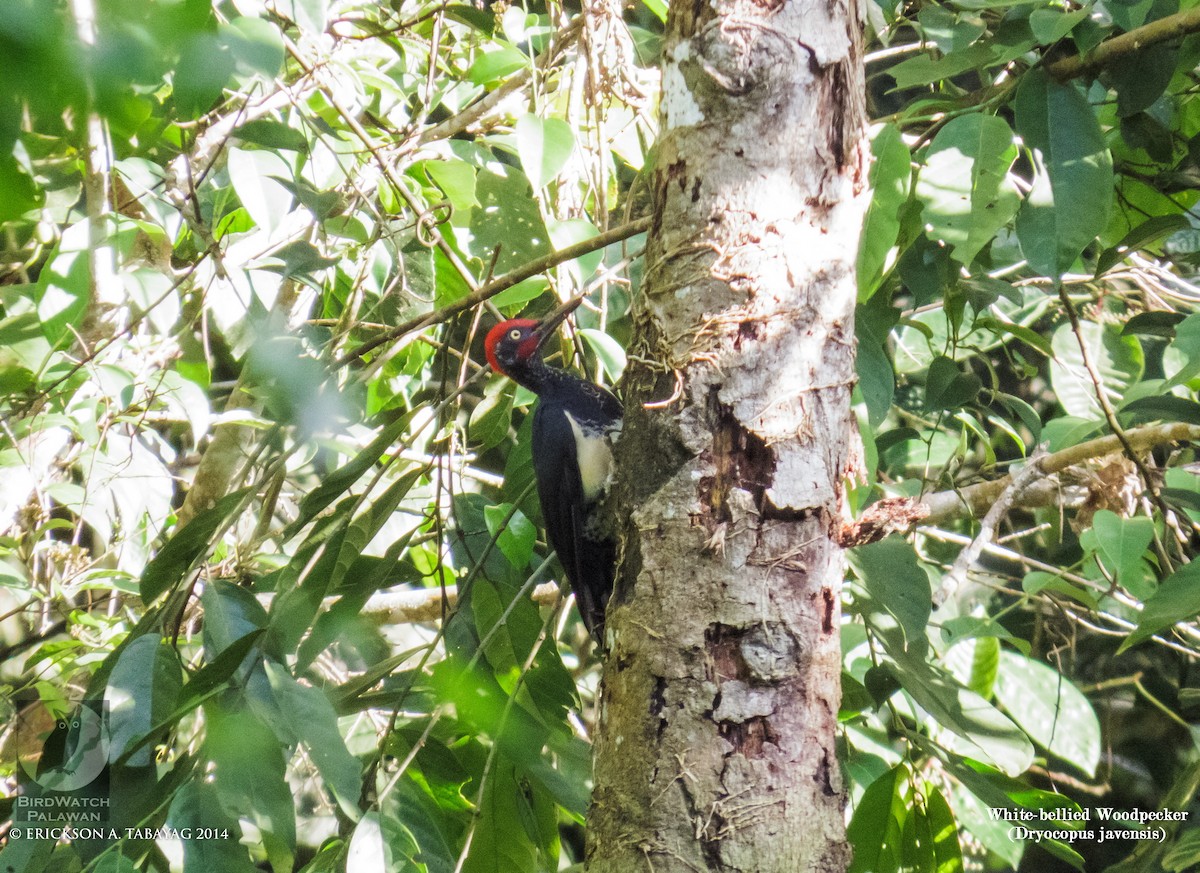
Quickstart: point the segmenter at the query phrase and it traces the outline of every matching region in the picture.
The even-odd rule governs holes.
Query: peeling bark
[[[609,622],[609,645],[596,746],[596,787],[589,827],[589,872],[688,871],[841,871],[850,857],[844,838],[842,785],[834,748],[840,672],[838,597],[844,562],[836,542],[852,429],[854,266],[865,199],[866,159],[858,3],[780,0],[672,4],[664,53],[663,130],[653,182],[655,205],[644,288],[635,308],[635,336],[626,382],[629,403],[619,454],[622,556]]]

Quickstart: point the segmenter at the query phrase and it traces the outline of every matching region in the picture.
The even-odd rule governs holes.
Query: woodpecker
[[[535,393],[539,398],[533,414],[531,450],[539,498],[550,545],[554,548],[570,582],[580,614],[589,632],[602,647],[606,606],[613,587],[616,547],[601,518],[600,503],[607,489],[613,465],[612,443],[621,428],[622,408],[615,396],[604,388],[564,370],[548,366],[542,359],[542,347],[582,299],[574,298],[539,321],[513,318],[493,326],[485,340],[486,355],[492,368]]]

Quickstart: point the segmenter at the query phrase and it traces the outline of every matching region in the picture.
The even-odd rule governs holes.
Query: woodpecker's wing
[[[535,411],[532,428],[533,460],[540,502],[550,545],[554,548],[571,584],[581,616],[592,635],[597,637],[603,624],[607,595],[612,586],[612,545],[591,539],[586,523],[587,504],[581,479],[574,430],[564,408],[558,404],[542,402]]]

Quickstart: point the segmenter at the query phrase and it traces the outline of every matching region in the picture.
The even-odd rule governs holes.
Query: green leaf
[[[891,769],[868,786],[857,806],[847,827],[847,839],[854,848],[854,857],[847,873],[891,873],[900,869],[902,836],[909,811],[911,784],[908,768],[902,764]]]
[[[853,603],[856,611],[862,615],[870,633],[882,646],[891,662],[884,665],[917,705],[939,724],[957,735],[945,748],[960,749],[974,759],[993,762],[1007,773],[1016,774],[1024,772],[1033,760],[1033,747],[1024,733],[1010,720],[985,700],[956,681],[953,676],[926,661],[928,647],[924,635],[917,639],[906,636],[893,615],[868,593],[855,590]],[[851,555],[852,563],[864,549],[859,547]],[[873,682],[867,681],[868,690],[872,690]],[[928,592],[927,579],[922,587]]]
[[[319,689],[301,684],[283,667],[268,659],[263,663],[275,700],[284,716],[307,748],[312,761],[335,796],[342,811],[352,820],[358,820],[361,814],[358,806],[361,789],[362,769],[360,763],[349,752],[338,728],[337,716],[330,701]]]
[[[138,873],[138,869],[132,860],[121,855],[107,854],[101,856],[89,869],[89,873]]]
[[[268,80],[273,79],[282,69],[285,53],[282,35],[276,26],[263,18],[241,16],[232,19],[227,27],[222,27],[222,33],[241,72],[259,74]]]
[[[1128,416],[1135,422],[1139,423],[1159,420],[1169,422],[1180,422],[1200,425],[1200,402],[1166,394],[1137,398],[1122,406],[1120,412],[1123,418]]]
[[[1075,446],[1104,428],[1105,424],[1102,418],[1082,418],[1066,415],[1049,420],[1043,429],[1043,439],[1047,442],[1048,450],[1052,453],[1068,447]]]
[[[543,276],[537,276],[525,280],[497,294],[492,300],[497,307],[508,312],[521,308],[524,304],[541,296],[549,287],[549,281]]]
[[[915,797],[908,811],[900,841],[903,870],[924,873],[932,873],[934,867],[933,840],[921,797]]]
[[[1023,782],[1006,776],[982,764],[953,755],[945,759],[946,770],[968,790],[951,792],[950,802],[960,822],[989,849],[1008,861],[1014,869],[1018,866],[1024,847],[1024,841],[1013,839],[1012,822],[997,818],[996,810],[1021,809],[1033,811],[1034,817],[1021,822],[1033,831],[1059,830],[1065,827],[1080,829],[1081,821],[1061,821],[1054,813],[1063,809],[1078,813],[1080,806],[1065,795],[1031,788]],[[1043,833],[1038,842],[1045,848],[1050,839]],[[928,748],[928,742],[918,739],[917,744]],[[1049,816],[1045,819],[1041,818],[1043,809]]]
[[[489,534],[497,540],[497,545],[513,567],[522,568],[528,566],[536,541],[536,529],[530,521],[509,503],[485,507],[484,514]],[[503,523],[508,518],[507,524]]]
[[[451,4],[445,7],[445,14],[450,18],[466,25],[489,37],[493,35],[496,22],[496,17],[493,12],[466,4]]]
[[[929,577],[919,565],[915,551],[909,543],[900,537],[892,536],[877,543],[856,548],[850,552],[850,560],[867,589],[879,604],[883,605],[898,624],[909,644],[923,649],[925,645],[925,631],[932,609]]]
[[[108,677],[105,699],[111,717],[109,757],[111,761],[119,761],[134,742],[143,738],[175,709],[182,684],[182,671],[177,654],[156,635],[146,634],[133,640],[121,650],[116,663]],[[152,749],[142,746],[129,757],[127,764],[137,767],[151,766],[154,762]]]
[[[594,352],[604,371],[607,378],[612,382],[619,381],[624,371],[626,363],[626,356],[625,351],[616,340],[603,331],[590,328],[583,328],[578,331],[585,342]]]
[[[410,860],[426,866],[419,869],[428,873],[454,873],[458,851],[448,840],[447,833],[454,833],[454,822],[460,812],[467,811],[473,806],[461,795],[462,781],[448,788],[440,781],[436,763],[425,759],[425,767],[418,767],[416,763],[410,764],[411,779],[402,780],[395,791],[384,797],[381,805],[386,816],[385,831],[388,821],[401,822],[414,847]],[[453,758],[438,742],[430,744],[446,753],[440,759]],[[467,773],[462,773],[464,783],[469,777]],[[417,759],[424,758],[422,749]]]
[[[506,691],[511,691],[513,687],[513,678],[518,675],[522,657],[516,650],[512,629],[502,622],[506,604],[496,586],[485,579],[478,579],[471,590],[471,609],[475,619],[475,626],[479,637],[489,639],[484,648],[487,662]]]
[[[379,813],[371,810],[362,817],[355,828],[349,844],[346,862],[346,869],[368,873],[387,873],[390,869],[388,848],[383,836]]]
[[[1083,322],[1080,326],[1080,336],[1089,353],[1089,358],[1098,371],[1102,382],[1101,387],[1112,406],[1117,406],[1125,393],[1141,378],[1144,368],[1144,355],[1140,344],[1134,336],[1122,336],[1117,326]],[[1101,408],[1096,397],[1096,388],[1085,366],[1080,344],[1070,324],[1063,323],[1055,331],[1051,340],[1054,356],[1050,363],[1051,382],[1056,396],[1068,415],[1083,418],[1095,418],[1101,416]]]
[[[1170,873],[1183,873],[1200,863],[1200,828],[1192,827],[1182,832],[1177,842],[1164,855],[1162,861],[1163,868]]]
[[[238,837],[241,832],[238,822],[224,810],[212,783],[198,777],[186,781],[173,798],[167,817],[168,824],[177,830],[189,829],[194,836],[183,841],[183,863],[186,870],[222,871],[222,873],[258,873],[259,868],[252,864],[245,847],[240,844]],[[201,833],[210,838],[200,838]],[[229,835],[222,839],[221,833]],[[211,838],[215,831],[216,838]]]
[[[1164,352],[1163,363],[1165,373],[1169,376],[1169,382],[1163,386],[1163,392],[1175,385],[1186,384],[1200,373],[1200,313],[1193,313],[1175,326],[1175,337]]]
[[[288,17],[306,31],[313,34],[323,33],[326,29],[329,11],[329,0],[280,0],[275,6],[280,12]]]
[[[946,746],[973,758],[992,762],[1007,774],[1014,775],[1025,772],[1033,761],[1033,748],[1025,734],[1012,721],[979,695],[954,681],[952,677],[934,669],[922,661],[918,662],[912,653],[896,653],[894,646],[888,646],[888,653],[896,659],[903,688],[919,706],[941,725],[954,732],[965,742],[955,741]]]
[[[471,443],[487,450],[498,445],[508,438],[512,420],[513,400],[513,393],[510,389],[510,382],[505,378],[497,378],[489,381],[485,388],[484,395],[471,412],[468,431]]]
[[[665,0],[641,0],[644,4],[661,22],[665,23],[667,15],[667,5]]]
[[[196,33],[191,36],[185,44],[172,79],[174,101],[179,112],[185,116],[204,115],[219,99],[234,70],[234,59],[228,46],[213,33]]]
[[[1122,30],[1129,31],[1141,26],[1147,22],[1147,17],[1157,4],[1158,0],[1122,0],[1113,3],[1111,9],[1106,9],[1114,24]]]
[[[895,391],[895,377],[890,357],[877,338],[864,335],[864,319],[858,317],[855,330],[859,335],[859,341],[855,364],[859,382],[858,388],[867,406],[869,423],[873,427],[877,427],[883,423],[890,412]]]
[[[964,790],[957,785],[949,793],[949,802],[954,816],[964,833],[1008,864],[1010,869],[1016,870],[1024,853],[1025,842],[1011,838],[1012,823],[993,818],[991,810],[995,808],[1008,808],[1016,805],[1001,794],[1004,801],[1000,807],[994,807],[981,800],[971,790]]]
[[[925,407],[930,411],[958,409],[972,402],[982,387],[982,381],[972,373],[962,373],[953,360],[944,356],[938,356],[931,362],[928,373],[926,386]]]
[[[875,129],[871,142],[873,160],[869,172],[869,182],[872,196],[865,219],[857,262],[858,298],[861,303],[873,295],[884,275],[895,265],[899,252],[897,241],[901,225],[900,212],[908,200],[911,175],[911,155],[898,128],[890,124],[884,124]]]
[[[494,166],[478,172],[476,191],[480,206],[472,212],[469,229],[473,237],[471,247],[473,254],[488,263],[499,249],[496,268],[498,274],[514,269],[551,252],[550,235],[536,201],[532,196],[528,180],[514,168]],[[441,282],[442,271],[439,267],[438,275]]]
[[[52,350],[43,331],[37,312],[28,311],[0,319],[0,348],[4,349],[7,359],[31,371],[39,371]],[[37,294],[36,286],[24,286],[25,293]]]
[[[481,52],[471,66],[467,74],[470,81],[477,85],[487,85],[505,77],[529,64],[528,58],[513,46],[503,46],[495,50]]]
[[[1105,66],[1105,80],[1117,91],[1117,114],[1119,118],[1126,118],[1148,109],[1164,94],[1175,72],[1180,52],[1177,46],[1160,44],[1139,47],[1138,51],[1129,56],[1116,58],[1114,63]]]
[[[282,122],[267,118],[250,121],[237,127],[234,136],[244,142],[262,146],[269,149],[280,149],[296,151],[305,151],[308,147],[308,141],[302,132]]]
[[[32,370],[22,365],[16,354],[6,348],[0,347],[0,395],[22,392],[33,386],[36,382],[36,377]]]
[[[550,222],[548,226],[551,241],[555,250],[560,250],[591,239],[598,236],[599,232],[592,222],[586,219],[570,219]],[[561,268],[568,270],[578,286],[582,287],[594,274],[604,259],[604,250],[598,250],[564,263]]]
[[[206,655],[211,661],[225,652],[237,642],[267,627],[267,616],[265,610],[250,590],[226,580],[214,579],[206,584],[201,600],[204,609],[203,640]]]
[[[980,16],[954,12],[942,6],[933,4],[920,7],[918,22],[926,40],[933,41],[944,55],[965,49],[986,33],[986,25]]]
[[[992,638],[1005,642],[1019,649],[1028,648],[1029,642],[1013,635],[1000,622],[988,616],[962,615],[942,621],[940,628],[942,639],[949,646],[953,647],[964,641],[977,639]],[[955,676],[970,678],[971,673],[954,666]],[[991,696],[990,680],[985,690],[972,689],[985,696]],[[971,652],[969,664],[973,673],[976,656]],[[988,667],[988,672],[994,673],[994,667]],[[998,650],[994,656],[998,663]]]
[[[1033,187],[1018,214],[1016,228],[1022,251],[1033,269],[1056,280],[1070,269],[1080,254],[1106,226],[1112,204],[1114,187],[1112,159],[1094,112],[1082,92],[1074,84],[1054,82],[1041,67],[1024,74],[1015,100],[1017,129],[1032,152],[1036,169]]]
[[[1047,357],[1052,357],[1053,351],[1050,343],[1045,337],[1031,329],[1015,323],[1004,321],[988,316],[980,316],[975,321],[974,326],[978,329],[986,329],[1002,335],[1009,335],[1020,340]]]
[[[991,697],[1000,661],[1000,642],[995,635],[982,635],[959,643],[952,647],[945,657],[946,665],[960,681],[972,691],[985,698]]]
[[[148,564],[142,574],[140,585],[141,598],[147,606],[170,587],[180,582],[193,565],[204,556],[217,532],[241,511],[244,501],[251,492],[251,487],[224,496],[212,507],[198,514],[185,525],[176,531]]]
[[[535,190],[542,188],[555,178],[569,160],[575,145],[574,135],[570,126],[563,120],[554,118],[546,119],[528,113],[518,119],[516,125],[516,141],[523,168]]]
[[[340,263],[340,257],[325,257],[315,245],[303,240],[296,240],[273,250],[270,259],[282,262],[282,267],[277,267],[272,264],[264,264],[263,269],[281,273],[285,278],[306,277]]]
[[[92,246],[87,220],[68,226],[41,272],[32,291],[44,336],[53,346],[58,346],[75,336],[88,307],[90,296],[90,271],[87,255]]]
[[[224,810],[252,822],[262,842],[275,873],[288,873],[292,870],[296,841],[296,814],[287,778],[285,753],[274,733],[259,721],[248,708],[228,708],[215,702],[205,707],[205,738],[202,752],[208,763],[204,779],[213,785]]]
[[[933,841],[935,861],[934,873],[963,873],[964,867],[958,834],[958,829],[952,811],[941,791],[934,789],[927,797],[926,812]]]
[[[897,90],[904,90],[918,86],[930,84],[944,78],[952,78],[968,71],[984,67],[996,57],[992,46],[985,44],[977,43],[936,58],[930,54],[910,58],[892,67],[888,72],[895,80]]]
[[[1098,278],[1124,259],[1127,254],[1139,251],[1152,244],[1158,242],[1176,232],[1191,228],[1190,223],[1185,216],[1178,214],[1169,214],[1150,218],[1130,230],[1118,244],[1103,251],[1098,258],[1095,274]],[[1128,326],[1141,320],[1151,322],[1164,317],[1174,316],[1176,313],[1158,312],[1145,312],[1134,316],[1126,327],[1127,332],[1138,332]]]
[[[951,257],[968,267],[977,254],[1015,215],[1020,204],[1020,193],[1009,172],[1018,154],[1012,131],[1002,118],[972,112],[952,120],[938,132],[925,155],[925,165],[919,173],[915,191],[923,204],[922,217],[932,238],[951,247]]]
[[[1189,515],[1194,512],[1200,512],[1200,476],[1179,468],[1170,468],[1165,471],[1165,483],[1167,487],[1163,489],[1164,497],[1184,507],[1189,511]]]
[[[1088,18],[1089,14],[1089,9],[1082,9],[1071,12],[1061,8],[1047,7],[1033,10],[1030,15],[1029,20],[1030,27],[1038,41],[1042,45],[1052,45],[1064,37],[1080,22]]]
[[[411,414],[399,416],[392,421],[365,447],[349,461],[341,465],[332,473],[321,480],[321,484],[301,499],[299,517],[287,527],[282,535],[284,539],[290,539],[338,498],[379,461],[382,456],[410,426],[412,419]]]
[[[1119,585],[1133,590],[1142,580],[1145,554],[1154,537],[1154,524],[1152,519],[1142,516],[1131,518],[1122,518],[1109,510],[1100,510],[1094,515],[1093,524],[1096,545],[1106,567],[1113,573]]]
[[[266,631],[261,628],[250,632],[232,642],[211,660],[192,675],[183,688],[179,703],[179,710],[186,712],[198,705],[208,695],[230,681],[256,645]],[[209,614],[205,612],[206,628]]]
[[[1050,591],[1070,597],[1093,609],[1098,608],[1098,603],[1096,598],[1090,590],[1077,586],[1058,576],[1041,571],[1032,571],[1024,576],[1022,582],[1022,589],[1031,596],[1037,595],[1043,591]]]
[[[479,205],[476,195],[476,172],[474,167],[464,161],[458,160],[425,161],[422,166],[429,177],[443,192],[456,211],[468,215],[470,210]]]
[[[12,155],[0,155],[0,222],[8,222],[16,220],[40,205],[43,199],[42,192],[26,170]]]
[[[1042,663],[1005,650],[1000,657],[1000,666],[995,689],[996,698],[1004,705],[1010,715],[1029,735],[1033,740],[1056,756],[1074,765],[1089,776],[1094,776],[1102,751],[1100,724],[1091,703],[1062,673]]]
[[[1065,842],[1055,839],[1043,839],[1038,843],[1045,851],[1079,871],[1085,871],[1085,858]]]
[[[1123,651],[1145,640],[1176,623],[1189,620],[1200,614],[1200,562],[1194,562],[1183,566],[1161,583],[1156,593],[1145,602],[1136,628],[1120,647],[1119,651]]]
[[[538,859],[522,807],[526,790],[521,783],[518,770],[504,754],[499,754],[486,786],[480,808],[475,837],[463,868],[463,873],[535,873],[538,869]]]
[[[292,179],[294,174],[285,160],[274,152],[265,150],[248,150],[232,146],[229,150],[227,168],[231,183],[243,206],[257,225],[269,233],[274,231],[282,219],[292,210],[293,194],[273,177]]]

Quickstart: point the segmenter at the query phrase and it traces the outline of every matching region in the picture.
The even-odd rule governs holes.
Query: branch
[[[235,421],[224,421],[213,427],[211,439],[203,451],[182,505],[177,515],[178,525],[182,526],[201,512],[214,506],[219,499],[238,487],[237,474],[246,472],[245,464],[252,453],[254,431],[252,427]],[[226,412],[241,408],[255,410],[261,407],[261,401],[247,389],[247,373],[243,368],[225,405]],[[272,312],[290,322],[299,301],[298,284],[294,279],[287,279],[281,285]]]
[[[378,592],[370,597],[363,609],[361,614],[380,624],[410,623],[440,621],[443,616],[443,604],[442,589],[438,588],[402,590],[393,592]],[[552,605],[559,599],[561,591],[558,582],[546,582],[536,586],[530,594],[531,599],[540,605]],[[445,607],[452,608],[457,603],[458,591],[457,587],[446,587],[445,592]]]
[[[106,319],[106,312],[122,303],[124,294],[118,280],[116,251],[110,238],[113,209],[110,182],[114,157],[107,124],[96,108],[95,84],[92,76],[85,75],[87,107],[82,119],[76,119],[75,125],[82,128],[83,186],[88,224],[88,247],[87,254],[89,294],[85,315],[77,339],[84,339],[80,345],[84,354],[93,342],[105,339],[116,330],[115,319]],[[87,48],[96,44],[97,26],[95,4],[89,0],[73,0],[72,5],[78,39]]]
[[[967,547],[961,550],[950,571],[944,576],[942,584],[933,594],[933,607],[938,609],[957,593],[966,581],[967,574],[974,565],[987,545],[991,544],[996,529],[1014,500],[1029,484],[1045,475],[1042,466],[1046,456],[1042,454],[1036,454],[1025,467],[1008,477],[1009,483],[993,503],[981,523],[979,531]]]
[[[498,106],[506,98],[526,85],[532,77],[535,67],[539,73],[545,73],[579,35],[583,19],[579,17],[555,35],[553,47],[537,57],[532,66],[524,67],[510,76],[498,87],[450,118],[423,131],[416,139],[421,146],[442,139],[448,139],[461,134]]]
[[[1010,474],[1000,479],[956,490],[930,494],[919,502],[930,511],[925,520],[932,525],[967,516],[976,517],[982,514],[1003,494],[1013,480]],[[1125,449],[1120,438],[1113,434],[1088,441],[1046,456],[1038,464],[1045,477],[1090,460],[1121,452]],[[1124,435],[1130,450],[1142,451],[1166,444],[1200,440],[1200,426],[1182,423],[1148,426],[1128,431]],[[1014,495],[1012,502],[1020,507],[1024,494],[1037,487],[1035,482]]]
[[[1053,77],[1061,81],[1093,73],[1104,67],[1132,56],[1148,47],[1181,38],[1200,31],[1200,7],[1196,7],[1158,20],[1103,42],[1090,52],[1061,59],[1048,65],[1047,70]]]
[[[556,266],[624,240],[649,229],[652,218],[642,217],[589,239],[541,257],[490,281],[456,301],[430,313],[410,319],[345,354],[334,363],[339,368],[360,358],[377,348],[416,330],[444,321],[487,300],[503,291]]]
[[[443,590],[439,588],[401,589],[391,591],[377,592],[370,597],[360,613],[373,622],[380,624],[426,623],[442,621],[443,616]],[[539,605],[552,605],[558,601],[561,591],[558,582],[545,582],[535,587],[530,593],[530,598]],[[445,607],[450,610],[457,604],[459,591],[457,586],[448,586],[445,590]],[[263,607],[269,609],[275,594],[260,594],[258,598]],[[324,609],[330,607],[340,599],[336,596],[325,598]]]

